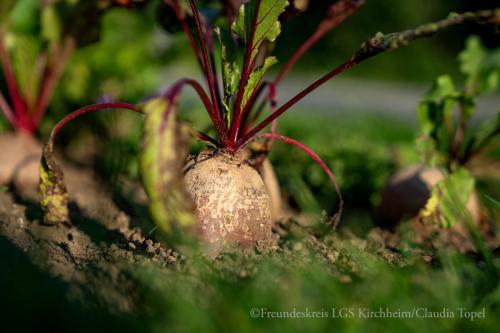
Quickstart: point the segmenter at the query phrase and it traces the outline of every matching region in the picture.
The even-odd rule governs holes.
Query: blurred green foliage
[[[378,32],[388,33],[408,29],[423,23],[437,20],[446,16],[451,12],[461,12],[495,7],[495,1],[485,0],[472,1],[466,0],[444,0],[436,1],[406,0],[379,0],[375,1],[367,1],[361,10],[329,34],[308,52],[298,64],[297,70],[306,73],[313,71],[325,71],[343,62],[351,56],[366,39]],[[479,35],[490,48],[499,47],[500,43],[494,29],[475,25],[467,25],[446,31],[429,39],[422,40],[392,53],[385,54],[356,67],[348,75],[359,77],[376,79],[427,82],[434,79],[437,73],[449,73],[454,77],[460,76],[453,60],[463,47],[465,38],[472,33]],[[308,11],[287,23],[276,48],[277,59],[283,61],[289,58],[293,52],[316,28],[320,19],[324,16],[327,8],[332,1],[311,1]]]
[[[369,209],[377,204],[379,192],[387,179],[399,166],[408,164],[418,159],[413,145],[414,135],[414,128],[409,122],[393,120],[380,116],[363,113],[358,113],[351,115],[308,115],[299,108],[293,117],[284,117],[279,126],[279,132],[284,135],[296,138],[315,151],[332,169],[342,190],[347,204],[346,213],[350,210]],[[301,211],[310,212],[318,212],[325,208],[329,214],[334,212],[336,195],[326,176],[319,167],[300,151],[276,142],[270,157],[276,170],[283,192],[293,205]],[[318,128],[330,128],[319,132]]]
[[[484,121],[480,125],[471,126],[471,119],[475,116],[477,100],[482,94],[500,91],[500,48],[489,51],[483,47],[478,37],[474,36],[468,39],[466,48],[459,56],[461,73],[465,76],[465,86],[463,90],[457,89],[450,75],[443,75],[438,78],[417,108],[420,124],[420,134],[417,142],[417,146],[424,162],[430,166],[442,168],[446,178],[439,182],[432,190],[432,195],[422,213],[424,217],[435,217],[443,226],[451,227],[462,213],[460,207],[465,207],[475,188],[475,180],[473,176],[466,168],[468,162],[482,153],[489,146],[497,140],[500,134],[500,108],[495,117]],[[488,164],[487,160],[482,162],[483,166]]]
[[[481,95],[500,91],[500,48],[488,51],[483,47],[479,38],[474,36],[468,39],[466,49],[459,55],[461,72],[465,77],[465,85],[463,89],[458,88],[449,75],[443,75],[437,78],[432,87],[417,108],[420,123],[421,133],[418,142],[419,148],[425,162],[435,166],[448,168],[450,170],[469,161],[476,154],[481,152],[500,132],[500,108],[494,118],[486,120],[481,124],[471,127],[471,119],[476,115],[477,100]]]

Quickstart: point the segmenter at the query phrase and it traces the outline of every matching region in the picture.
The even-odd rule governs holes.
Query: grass
[[[261,256],[226,255],[214,262],[201,260],[192,262],[189,273],[141,267],[137,272],[139,277],[148,287],[147,299],[154,302],[148,313],[150,326],[154,332],[190,332],[194,331],[213,332],[329,332],[333,330],[341,332],[364,332],[368,331],[401,332],[422,332],[426,331],[453,332],[470,331],[493,332],[499,323],[500,292],[497,282],[480,267],[485,263],[445,250],[435,260],[433,265],[425,264],[417,254],[417,248],[412,248],[405,254],[398,254],[398,259],[390,264],[387,256],[377,252],[375,243],[347,237],[330,237],[320,240],[306,236],[298,239],[288,240],[278,252]],[[294,312],[318,312],[321,318],[273,318],[269,316],[286,316]],[[485,318],[473,320],[461,316],[460,311],[478,311],[482,313],[484,307]],[[378,314],[388,312],[413,318],[372,318]],[[478,293],[486,283],[488,290]],[[446,318],[428,318],[442,314]],[[500,262],[496,258],[495,264],[498,271]]]
[[[412,124],[402,121],[396,121],[377,115],[354,113],[345,116],[331,115],[314,115],[310,116],[299,110],[294,117],[286,118],[281,122],[279,131],[285,135],[298,138],[320,155],[334,172],[346,198],[347,205],[353,208],[369,208],[378,202],[378,195],[386,180],[399,166],[419,162],[413,147],[414,131]],[[303,153],[277,143],[270,157],[285,192],[292,196],[292,201],[296,202],[299,209],[310,212],[333,207],[331,200],[335,195],[328,185],[327,178]],[[313,194],[309,201],[297,196],[309,192]],[[326,126],[332,129],[328,131],[317,131]]]
[[[379,232],[373,232],[371,212],[377,203],[379,192],[387,178],[399,167],[419,162],[414,146],[415,125],[371,114],[350,113],[343,115],[309,114],[299,108],[293,116],[284,117],[280,124],[280,133],[299,139],[316,151],[333,169],[345,195],[347,206],[339,232],[323,234],[320,229],[307,230],[292,223],[283,225],[285,232],[276,251],[255,255],[251,253],[227,254],[213,261],[191,254],[186,261],[168,267],[138,266],[133,269],[134,289],[142,295],[140,313],[118,314],[93,306],[67,305],[57,288],[29,289],[31,294],[49,301],[47,310],[67,314],[77,331],[98,327],[122,331],[167,332],[363,332],[367,331],[400,332],[496,332],[500,324],[500,291],[498,280],[500,257],[483,246],[483,253],[472,255],[459,254],[456,250],[444,247],[436,251],[418,243],[410,224],[404,224],[400,231],[400,241],[395,244],[385,241]],[[301,152],[277,142],[270,159],[275,167],[285,196],[294,208],[320,218],[322,209],[331,212],[336,205],[334,192],[320,168]],[[123,139],[120,145],[110,144],[111,152],[105,156],[101,171],[116,176],[116,172],[134,173],[136,141]],[[45,277],[29,274],[24,276],[32,283],[54,284]],[[272,318],[300,313],[304,315],[313,312],[323,318]],[[414,318],[366,318],[371,310],[373,316],[388,313]],[[485,318],[470,319],[461,317],[461,311],[474,311],[481,316],[484,311]],[[197,119],[194,110],[185,116],[195,118],[201,127],[204,121]],[[495,195],[485,199],[498,209]],[[332,130],[319,132],[316,128],[328,126]],[[25,305],[19,301],[12,309],[20,309]],[[23,285],[14,289],[24,296]],[[48,316],[45,321],[55,320],[59,317]],[[132,220],[146,219],[139,214]],[[253,319],[251,310],[259,315]],[[442,315],[447,318],[428,318]]]

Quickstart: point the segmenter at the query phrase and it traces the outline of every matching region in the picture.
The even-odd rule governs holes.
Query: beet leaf
[[[196,220],[194,216],[192,203],[183,186],[182,168],[188,153],[187,148],[187,139],[188,133],[176,122],[176,113],[173,97],[167,100],[160,98],[150,101],[144,105],[145,118],[141,150],[139,157],[139,165],[142,182],[150,200],[150,210],[156,224],[166,232],[171,232],[174,225],[185,226],[193,225]]]
[[[232,116],[232,99],[238,90],[239,80],[241,76],[241,71],[237,63],[237,51],[235,43],[231,35],[230,31],[222,28],[216,28],[215,31],[221,45],[221,57],[222,75],[224,94],[222,101],[223,111],[228,128],[230,124]]]
[[[251,52],[250,63],[253,63],[261,45],[265,40],[274,42],[281,32],[281,25],[278,18],[288,5],[288,1],[284,0],[252,0],[240,7],[236,20],[232,26],[232,30],[242,39],[246,46]]]
[[[461,220],[469,214],[466,209],[470,196],[474,193],[475,183],[474,177],[464,168],[460,168],[449,174],[445,174],[446,177],[435,185],[432,189],[431,196],[426,205],[419,214],[424,220],[429,219],[432,221],[438,220],[442,227],[448,228],[453,226],[456,222]]]

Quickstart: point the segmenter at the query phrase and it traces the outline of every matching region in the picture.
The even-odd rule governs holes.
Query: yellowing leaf
[[[427,219],[433,219],[440,223],[443,227],[452,227],[457,221],[462,220],[468,216],[467,204],[470,197],[474,190],[475,182],[471,174],[465,168],[461,168],[446,176],[446,178],[439,182],[433,187],[430,198],[425,206],[419,215]]]
[[[422,216],[425,217],[429,217],[436,213],[439,205],[439,199],[437,195],[432,195],[427,202],[421,213]]]
[[[189,226],[194,224],[196,220],[193,214],[193,207],[189,196],[185,191],[183,183],[182,169],[187,155],[186,134],[177,123],[175,109],[167,113],[167,102],[163,99],[154,99],[144,105],[145,119],[141,150],[139,160],[140,172],[144,187],[150,200],[150,210],[156,224],[166,232],[171,232],[174,226]]]

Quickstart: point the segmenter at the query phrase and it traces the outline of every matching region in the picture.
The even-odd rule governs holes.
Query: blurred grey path
[[[431,85],[413,84],[402,82],[380,81],[344,78],[336,78],[303,99],[296,108],[298,112],[312,111],[339,114],[358,112],[371,112],[401,118],[407,120],[416,120],[416,107],[423,96]],[[292,97],[302,89],[312,83],[316,76],[312,75],[302,76],[290,76],[282,82],[279,92],[279,99],[282,103]],[[482,95],[478,102],[477,120],[494,116],[500,109],[500,94],[492,95]]]
[[[335,78],[307,96],[288,112],[301,112],[327,113],[339,115],[370,112],[409,121],[417,121],[416,108],[422,97],[431,86],[432,82],[425,84],[415,84],[404,81],[398,82],[393,81],[371,80],[341,76]],[[279,95],[279,105],[281,105],[326,73],[309,74],[291,74],[283,80],[278,91]],[[482,95],[478,102],[478,111],[475,116],[477,120],[491,117],[500,111],[500,94],[492,95]],[[204,82],[198,71],[194,73],[192,67],[178,66],[167,71],[165,76],[170,78],[190,76]],[[195,94],[190,88],[186,93],[186,97],[192,98]]]

